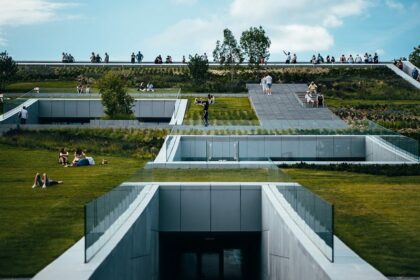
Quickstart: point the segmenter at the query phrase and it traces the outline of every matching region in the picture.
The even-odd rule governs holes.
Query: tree
[[[223,32],[224,36],[223,43],[218,40],[216,43],[216,47],[213,52],[213,56],[214,60],[218,62],[222,65],[226,65],[229,67],[231,79],[232,87],[233,85],[233,81],[236,74],[237,68],[236,66],[243,61],[243,55],[233,34],[230,30],[226,28]]]
[[[17,64],[13,61],[12,57],[8,56],[8,55],[6,51],[0,53],[0,90],[4,90],[7,84],[12,80],[18,69]]]
[[[409,61],[415,65],[415,66],[420,67],[420,45],[418,46],[413,48],[413,52],[409,55]]]
[[[204,57],[197,54],[194,55],[196,56],[189,56],[188,68],[189,68],[190,75],[195,85],[200,84],[206,82],[208,75],[208,71],[209,67],[208,60],[204,58]]]
[[[263,58],[265,62],[270,57],[269,49],[271,42],[269,38],[266,34],[263,28],[260,26],[259,28],[253,27],[248,30],[243,32],[240,40],[240,44],[242,49],[244,53],[247,57],[250,64],[258,65],[261,58]]]
[[[125,80],[121,76],[121,74],[115,71],[109,71],[99,82],[98,86],[102,99],[102,103],[105,108],[106,115],[113,119],[118,118],[131,118],[133,113],[132,109],[134,101],[134,98],[129,95],[126,91],[126,84]]]
[[[243,56],[236,40],[233,34],[228,28],[223,31],[224,36],[223,43],[218,40],[216,43],[216,47],[213,53],[214,60],[221,64],[230,65],[241,63],[243,60]]]

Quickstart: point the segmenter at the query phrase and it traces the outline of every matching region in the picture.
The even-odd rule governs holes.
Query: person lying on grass
[[[45,172],[41,177],[40,173],[36,173],[35,175],[34,182],[32,188],[39,187],[45,188],[48,186],[50,186],[63,183],[63,181],[59,181],[53,180],[48,178],[47,174]]]

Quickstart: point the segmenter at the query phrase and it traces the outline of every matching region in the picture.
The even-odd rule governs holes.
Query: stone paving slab
[[[252,104],[261,123],[265,127],[287,129],[291,128],[306,129],[319,129],[323,128],[338,129],[347,127],[346,123],[333,113],[327,108],[307,108],[302,106],[296,96],[295,92],[303,92],[307,90],[307,84],[274,84],[272,88],[273,95],[267,95],[262,93],[261,85],[256,84],[247,85]]]

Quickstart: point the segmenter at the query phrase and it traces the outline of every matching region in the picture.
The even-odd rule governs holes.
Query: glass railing
[[[328,162],[415,162],[419,158],[415,155],[418,151],[417,141],[400,135],[331,135],[324,135],[169,135],[161,151],[162,157],[156,161],[161,163],[178,162],[227,162],[231,164],[235,162],[239,163],[250,162],[267,162],[267,158],[275,162],[323,161]]]
[[[291,215],[296,223],[331,262],[334,262],[334,206],[304,187],[297,185],[277,185],[278,190],[289,204],[299,218],[295,217]]]
[[[28,100],[29,99],[23,98],[16,98],[14,99],[5,99],[3,102],[3,112],[0,112],[0,115],[5,113],[19,106]]]
[[[124,213],[131,207],[134,201],[140,197],[140,194],[144,187],[144,185],[121,185],[110,192],[92,201],[85,205],[85,262],[88,262],[104,245],[121,225],[124,221]]]
[[[372,140],[386,144],[387,150],[419,160],[419,150],[418,141],[395,132],[370,121],[362,121],[347,123],[343,126],[341,126],[344,122],[341,120],[318,120],[320,121],[305,120],[271,121],[265,125],[258,125],[244,124],[248,121],[220,120],[215,120],[215,122],[221,122],[221,125],[210,125],[206,127],[202,124],[194,125],[186,125],[186,124],[175,126],[172,130],[170,135],[181,135],[186,136],[190,135],[217,136],[252,136],[285,135],[320,136],[372,136]],[[230,122],[230,124],[222,124]]]

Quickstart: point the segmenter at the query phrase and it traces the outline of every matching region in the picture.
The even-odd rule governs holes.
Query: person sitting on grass
[[[63,165],[65,167],[69,166],[68,165],[68,158],[69,154],[66,148],[62,148],[59,153],[59,157],[58,162],[59,160],[59,164]]]
[[[214,104],[215,103],[215,99],[214,95],[208,94],[208,98],[209,104]]]
[[[150,82],[149,82],[146,87],[146,89],[149,93],[150,90],[150,92],[154,92],[154,85]]]
[[[34,182],[32,188],[39,187],[45,188],[50,186],[63,183],[63,181],[56,181],[48,178],[47,174],[45,172],[41,177],[40,173],[36,173],[34,178]]]
[[[142,91],[142,92],[146,91],[146,86],[145,88],[144,82],[141,82],[138,87],[137,91]]]
[[[77,148],[74,154],[74,158],[72,162],[72,166],[77,166],[79,161],[82,159],[84,159],[86,155],[85,154],[80,148]]]

